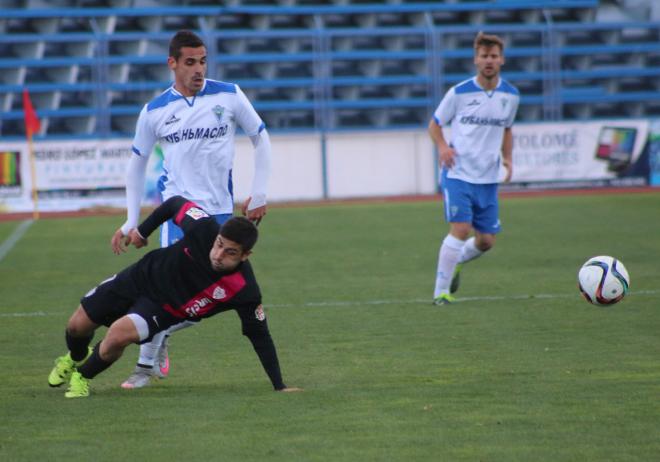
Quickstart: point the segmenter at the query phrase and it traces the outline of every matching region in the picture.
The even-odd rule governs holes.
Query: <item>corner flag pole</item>
[[[40,127],[40,122],[31,102],[27,88],[23,88],[23,104],[25,123],[26,136],[28,144],[28,150],[31,179],[31,189],[33,204],[33,219],[35,220],[39,219],[37,181],[34,155],[33,140],[33,134],[39,131]]]
[[[39,217],[38,198],[36,179],[36,171],[34,157],[34,151],[33,147],[32,134],[30,130],[28,133],[28,143],[29,159],[31,179],[31,194],[33,202],[33,219],[38,221]]]

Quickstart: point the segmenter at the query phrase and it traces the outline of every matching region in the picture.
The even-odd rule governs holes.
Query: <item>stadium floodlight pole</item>
[[[329,39],[324,30],[324,25],[320,15],[316,14],[314,17],[315,33],[314,46],[314,83],[315,87],[314,96],[314,109],[315,125],[320,129],[322,189],[323,199],[328,199],[329,195],[328,183],[327,134],[330,124],[329,120],[330,116],[328,103],[331,98],[329,86],[329,80],[331,71],[329,60]]]
[[[441,55],[443,35],[435,26],[432,15],[428,11],[424,13],[425,26],[426,30],[425,36],[428,68],[431,77],[427,86],[427,93],[431,99],[427,98],[427,104],[428,110],[432,115],[435,108],[434,104],[442,98],[441,90],[444,85],[444,74],[443,59]],[[434,183],[436,186],[436,193],[441,193],[440,180],[441,172],[441,168],[438,162],[435,145],[432,145],[431,158],[434,174]]]
[[[27,88],[23,88],[23,105],[25,124],[26,136],[28,144],[28,150],[31,178],[31,189],[33,204],[33,219],[35,220],[39,219],[38,198],[37,183],[35,163],[33,143],[33,134],[39,131],[40,127],[40,122],[31,102]]]

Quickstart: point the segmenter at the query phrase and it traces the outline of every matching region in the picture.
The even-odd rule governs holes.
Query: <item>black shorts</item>
[[[145,343],[151,340],[155,334],[168,329],[173,325],[181,323],[181,319],[174,316],[150,299],[140,295],[135,289],[128,279],[127,271],[123,271],[104,281],[85,295],[81,300],[81,305],[90,319],[97,324],[108,326],[127,314],[136,314],[144,320],[148,327],[147,337],[141,339],[140,343]]]

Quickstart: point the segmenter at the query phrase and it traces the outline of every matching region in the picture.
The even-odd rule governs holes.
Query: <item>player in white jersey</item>
[[[235,84],[206,79],[207,53],[204,42],[191,31],[179,31],[170,40],[168,66],[174,73],[174,84],[160,95],[144,106],[138,118],[127,178],[127,220],[113,235],[111,245],[115,253],[123,252],[131,229],[137,228],[141,200],[144,193],[145,175],[148,158],[157,142],[164,153],[164,171],[158,184],[164,201],[176,195],[191,199],[214,217],[221,225],[232,216],[234,203],[233,198],[232,171],[234,158],[236,128],[240,127],[250,138],[254,147],[255,163],[251,194],[242,207],[242,212],[252,221],[259,222],[266,213],[266,193],[271,161],[271,149],[269,137],[264,124],[241,89]],[[141,345],[138,363],[132,375],[122,384],[122,388],[138,388],[148,385],[152,376],[165,377],[169,371],[169,358],[167,354],[167,337],[176,330],[196,324],[187,321],[158,335],[149,343]],[[167,247],[182,237],[182,231],[170,220],[161,227],[161,247]]]
[[[519,91],[499,76],[504,61],[504,43],[498,36],[479,33],[474,41],[476,76],[454,86],[446,93],[429,124],[429,133],[437,147],[442,173],[441,185],[444,198],[445,218],[450,225],[449,233],[444,239],[440,249],[433,300],[436,305],[451,303],[455,299],[452,295],[458,288],[460,271],[463,264],[478,257],[493,247],[496,234],[500,231],[497,192],[501,164],[505,168],[504,182],[510,181],[512,174],[512,153],[513,143],[512,128],[519,102]],[[445,140],[442,128],[450,124],[451,136],[449,143]],[[474,229],[474,237],[469,236]]]

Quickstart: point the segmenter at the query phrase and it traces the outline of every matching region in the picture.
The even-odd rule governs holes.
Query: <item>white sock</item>
[[[451,235],[447,235],[443,241],[439,253],[434,294],[434,298],[438,297],[442,294],[448,294],[451,282],[456,265],[459,261],[460,256],[465,242]]]
[[[155,358],[158,351],[162,343],[167,331],[162,331],[154,336],[151,342],[140,345],[140,351],[139,355],[138,364],[142,366],[153,367],[155,363]]]
[[[156,356],[166,336],[168,336],[174,332],[186,328],[199,324],[196,322],[186,321],[173,325],[167,330],[154,335],[151,342],[140,345],[140,350],[138,364],[149,367],[153,367],[155,364]]]
[[[167,335],[170,335],[175,332],[179,330],[199,324],[200,323],[186,320],[178,324],[176,324],[170,327],[167,332]]]
[[[475,244],[475,237],[470,237],[465,243],[460,254],[459,263],[465,263],[476,258],[480,257],[484,252],[478,249]]]

